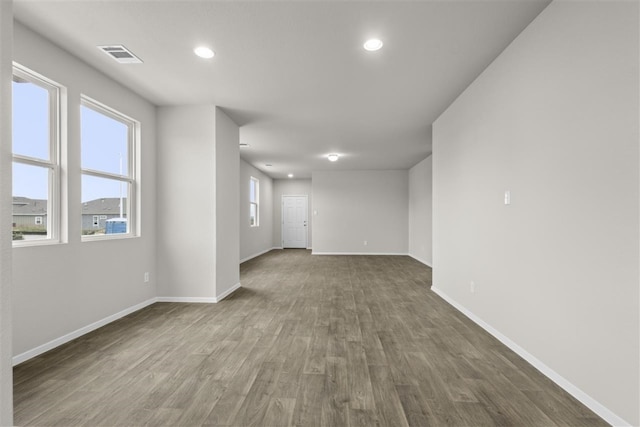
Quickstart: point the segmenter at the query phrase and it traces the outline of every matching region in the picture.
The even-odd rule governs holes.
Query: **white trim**
[[[231,295],[233,293],[241,287],[241,283],[239,282],[238,282],[231,288],[219,295],[215,298],[215,302],[219,302]]]
[[[260,223],[260,219],[259,206],[260,202],[259,185],[259,179],[254,177],[255,176],[250,176],[249,189],[249,206],[255,205],[256,209],[255,216],[255,223],[250,225],[251,228],[255,227],[259,227]],[[254,185],[254,195],[255,197],[252,201],[251,196],[251,186],[252,182]],[[251,214],[249,218],[251,220]]]
[[[363,255],[380,256],[410,256],[406,253],[378,253],[356,252],[316,252],[312,251],[312,255],[355,255],[359,256]]]
[[[158,297],[156,302],[190,303],[218,303],[241,287],[240,281],[232,287],[221,294],[215,297]]]
[[[158,297],[156,302],[165,302],[186,303],[216,303],[217,301],[215,297]]]
[[[116,239],[139,236],[140,224],[139,197],[141,174],[138,159],[140,143],[140,134],[141,122],[110,107],[93,98],[81,93],[80,106],[113,120],[127,127],[127,175],[104,171],[81,167],[81,178],[88,176],[104,179],[117,181],[127,186],[126,199],[126,212],[121,210],[121,216],[126,215],[127,221],[127,233],[122,233],[95,235],[81,235],[82,242]],[[83,145],[81,140],[79,146]]]
[[[45,238],[33,240],[28,246],[34,246],[49,243],[62,243],[62,210],[67,201],[61,200],[62,194],[61,188],[62,178],[61,168],[62,160],[60,153],[66,148],[66,142],[62,140],[62,131],[66,117],[62,109],[66,90],[64,86],[18,63],[13,62],[12,75],[19,77],[30,83],[43,89],[48,93],[48,134],[49,138],[48,149],[49,154],[48,159],[38,158],[12,153],[12,164],[19,164],[47,169],[47,210],[45,214],[46,218],[46,228],[47,234]],[[21,246],[18,240],[12,242],[13,247]]]
[[[99,328],[106,325],[127,315],[142,309],[156,302],[158,298],[152,298],[148,300],[125,309],[119,312],[109,316],[48,342],[13,357],[13,365],[15,366],[37,356]]]
[[[283,248],[272,247],[257,253],[249,256],[245,258],[240,260],[239,263],[241,264],[252,259],[262,255],[276,249],[281,249]]]
[[[632,425],[620,417],[590,396],[531,354],[460,304],[451,298],[441,290],[434,286],[430,289],[463,314],[520,356],[547,377],[610,424],[614,426],[630,426]]]
[[[432,265],[428,262],[427,261],[422,259],[418,257],[413,255],[414,254],[409,253],[408,256],[421,263],[431,268],[432,268]]]

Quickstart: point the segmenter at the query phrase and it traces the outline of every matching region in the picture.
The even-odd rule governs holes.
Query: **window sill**
[[[51,246],[64,244],[66,243],[59,240],[45,239],[40,240],[32,240],[22,241],[18,240],[16,241],[12,241],[12,247],[15,248],[36,247],[41,246]]]
[[[113,235],[85,236],[81,236],[81,242],[92,242],[105,241],[122,240],[133,239],[141,236],[130,234],[111,234]]]

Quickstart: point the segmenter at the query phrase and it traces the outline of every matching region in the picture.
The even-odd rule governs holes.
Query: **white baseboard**
[[[583,404],[611,425],[616,426],[632,426],[630,424],[600,403],[591,397],[517,344],[454,300],[441,290],[436,287],[432,287],[431,290],[467,317],[524,359],[534,367]]]
[[[231,295],[233,293],[241,287],[241,283],[239,282],[238,282],[231,288],[219,295],[215,298],[215,302],[219,302]]]
[[[217,299],[214,297],[168,297],[158,297],[156,302],[165,302],[186,303],[216,303]]]
[[[432,268],[432,265],[428,262],[424,260],[419,257],[412,255],[414,254],[409,253],[408,256],[421,263],[431,268]]]
[[[14,356],[12,360],[14,366],[19,364],[77,338],[132,313],[148,306],[156,302],[158,298],[152,298],[141,303],[135,305],[83,327],[78,329],[63,336],[50,341],[18,355]]]
[[[283,249],[281,248],[276,247],[272,247],[255,254],[254,254],[240,260],[239,263],[241,264],[252,259],[262,255],[276,249]]]
[[[407,253],[379,253],[357,252],[322,252],[312,251],[312,255],[340,255],[367,256],[365,255],[374,256],[407,256]]]
[[[188,303],[218,303],[241,287],[241,285],[239,282],[221,294],[215,297],[158,297],[156,302]]]

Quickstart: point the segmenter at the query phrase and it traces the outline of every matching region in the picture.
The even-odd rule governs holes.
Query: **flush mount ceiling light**
[[[289,178],[293,178],[294,175],[291,173],[289,173],[288,176]]]
[[[205,46],[199,46],[194,49],[194,53],[198,56],[205,59],[209,59],[214,57],[215,53],[209,48]]]
[[[327,157],[329,161],[334,162],[338,160],[339,156],[338,154],[334,153],[330,154]]]
[[[365,42],[363,46],[365,50],[370,51],[376,51],[380,49],[383,45],[382,41],[378,39],[370,39]]]

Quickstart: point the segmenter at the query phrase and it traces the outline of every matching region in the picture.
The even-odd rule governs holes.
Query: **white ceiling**
[[[240,150],[242,158],[276,179],[291,173],[300,178],[309,177],[314,170],[349,169],[407,169],[431,153],[431,123],[537,15],[548,4],[548,0],[391,1],[387,2],[343,1],[143,1],[15,0],[14,11],[18,20],[158,105],[175,105],[212,103],[222,107],[241,126],[241,141],[251,145]],[[145,64],[120,65],[97,49],[97,45],[123,44],[141,58]],[[193,47],[202,44],[211,46],[217,55],[209,61],[194,56]],[[385,46],[378,52],[366,52],[361,46],[370,36],[382,39]],[[333,151],[343,156],[337,163],[329,163],[324,156]]]

